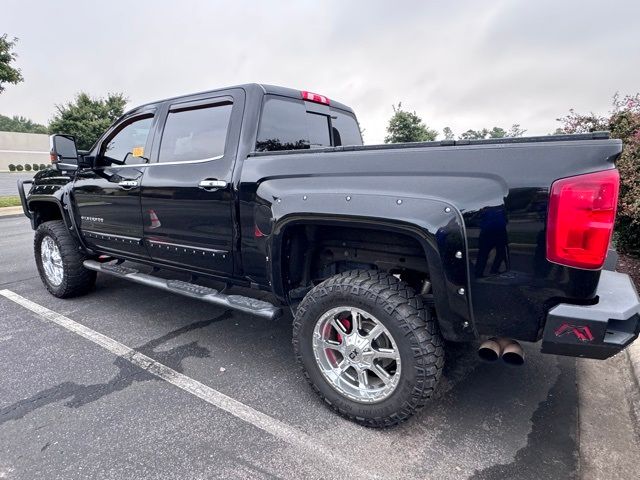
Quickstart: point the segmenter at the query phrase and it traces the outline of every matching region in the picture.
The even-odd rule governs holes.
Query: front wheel
[[[49,292],[60,299],[84,294],[93,288],[96,280],[96,272],[84,268],[83,262],[87,257],[80,251],[78,242],[71,234],[63,221],[48,221],[39,225],[36,231],[34,239],[34,250],[36,263],[41,280]]]
[[[375,271],[359,270],[342,273],[323,282],[308,293],[298,308],[294,321],[294,350],[307,379],[323,399],[342,415],[361,424],[372,427],[383,427],[401,423],[422,407],[433,393],[441,374],[444,362],[444,348],[434,317],[415,292],[407,285],[391,275]]]

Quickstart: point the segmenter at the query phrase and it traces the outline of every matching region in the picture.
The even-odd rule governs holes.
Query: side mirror
[[[76,170],[78,167],[78,153],[74,136],[67,135],[56,134],[50,136],[51,154],[51,161],[55,168],[65,171],[72,170]]]
[[[84,150],[78,150],[78,168],[86,168],[93,169],[95,164],[95,157],[89,155],[91,152]]]

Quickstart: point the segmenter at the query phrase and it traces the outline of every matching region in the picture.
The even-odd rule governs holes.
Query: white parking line
[[[336,452],[324,446],[307,434],[224,394],[204,384],[170,368],[139,352],[119,342],[17,294],[12,291],[5,289],[0,291],[1,295],[29,310],[41,317],[85,338],[167,382],[282,440],[306,453],[321,457],[335,467],[340,465],[342,473],[351,472],[345,476],[357,478],[376,478],[373,474],[354,464],[353,459],[346,459],[336,454]]]

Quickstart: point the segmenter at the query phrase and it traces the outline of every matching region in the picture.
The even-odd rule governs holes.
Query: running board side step
[[[134,282],[192,298],[216,305],[229,308],[251,314],[270,320],[278,318],[282,313],[281,309],[268,302],[240,295],[225,295],[215,289],[178,280],[168,280],[140,272],[135,269],[113,264],[107,264],[92,260],[84,260],[83,265],[87,269],[129,280]]]

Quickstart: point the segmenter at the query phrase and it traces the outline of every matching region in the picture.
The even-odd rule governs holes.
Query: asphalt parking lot
[[[527,362],[520,368],[477,362],[473,347],[451,348],[440,394],[417,416],[404,425],[388,430],[370,430],[351,423],[330,412],[307,385],[294,362],[290,338],[290,317],[272,323],[101,275],[95,291],[85,297],[60,301],[47,293],[37,276],[32,253],[32,233],[26,218],[0,218],[0,317],[0,478],[160,478],[374,478],[493,479],[638,478],[640,458],[632,399],[634,392],[622,356],[603,363],[540,355],[536,345],[526,346]],[[116,354],[119,346],[132,348],[138,355]]]

